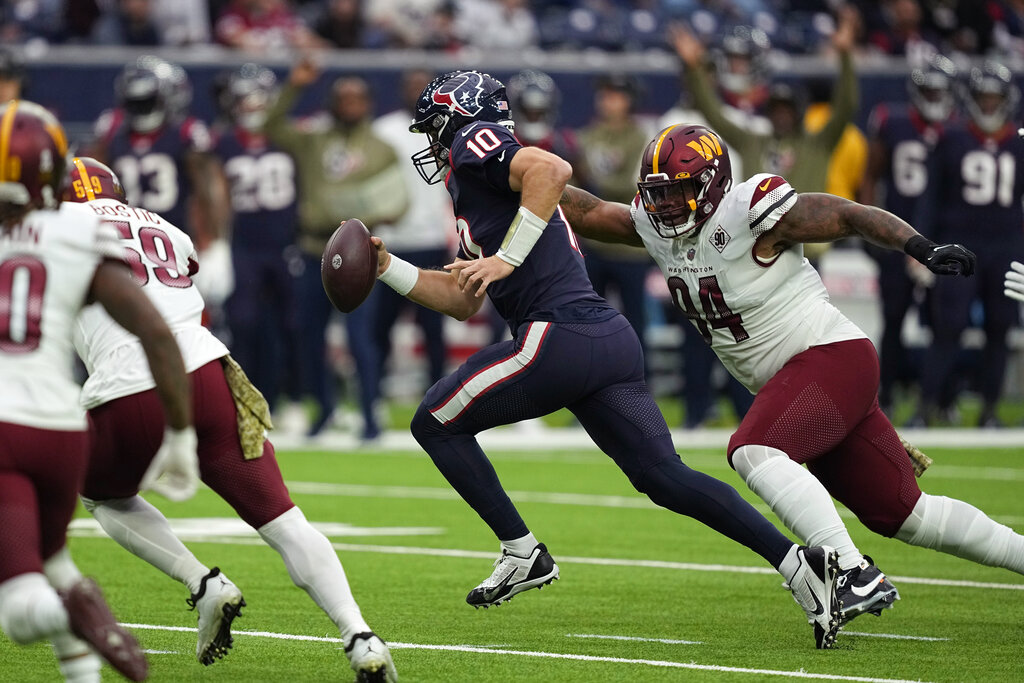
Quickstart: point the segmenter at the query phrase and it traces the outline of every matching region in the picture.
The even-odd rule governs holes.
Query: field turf
[[[368,622],[388,641],[402,681],[759,681],[793,679],[877,681],[1018,681],[1024,678],[1024,577],[878,537],[842,510],[856,541],[894,580],[904,598],[880,618],[864,616],[851,623],[832,651],[815,651],[810,627],[775,573],[756,555],[693,521],[654,507],[634,491],[613,464],[593,448],[546,449],[542,438],[521,451],[491,450],[494,466],[537,537],[547,543],[561,569],[561,580],[541,591],[530,591],[497,608],[476,611],[464,602],[466,592],[489,574],[498,546],[487,528],[450,488],[425,455],[412,448],[344,452],[282,449],[278,457],[294,498],[312,522],[326,523]],[[303,592],[293,586],[279,557],[237,522],[228,506],[205,487],[192,501],[177,504],[150,497],[177,525],[201,561],[219,566],[243,589],[248,605],[235,623],[236,643],[228,657],[207,668],[195,662],[195,615],[186,609],[187,590],[92,530],[91,519],[80,511],[69,547],[82,570],[98,578],[121,621],[129,623],[150,655],[152,681],[303,681],[352,680],[335,628]],[[925,491],[966,499],[1017,530],[1024,530],[1024,452],[1020,449],[929,449],[937,464],[920,480]],[[60,679],[47,644],[18,648],[0,636],[0,681],[52,681]],[[687,464],[734,484],[748,500],[756,500],[725,462],[719,448],[680,451]],[[119,678],[106,668],[105,681]]]

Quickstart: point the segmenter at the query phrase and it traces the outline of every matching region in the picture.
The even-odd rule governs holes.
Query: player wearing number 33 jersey
[[[1024,574],[1024,538],[964,502],[920,492],[908,451],[877,403],[879,364],[873,345],[858,328],[830,304],[820,277],[803,257],[801,244],[858,235],[884,248],[901,249],[939,275],[971,275],[976,256],[962,246],[933,244],[895,215],[827,194],[797,194],[781,176],[760,174],[732,188],[728,151],[713,130],[685,123],[664,129],[645,149],[638,186],[639,194],[631,207],[605,202],[572,187],[563,196],[562,207],[572,227],[585,237],[645,245],[664,272],[676,306],[683,310],[725,364],[757,396],[729,445],[730,463],[793,532],[809,543],[829,545],[838,549],[843,620],[892,606],[897,590],[857,549],[836,512],[829,493],[849,507],[867,527],[883,535]]]

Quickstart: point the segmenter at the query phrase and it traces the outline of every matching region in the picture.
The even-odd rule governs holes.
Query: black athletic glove
[[[906,253],[927,267],[931,272],[941,275],[960,275],[967,277],[973,274],[975,268],[976,256],[973,252],[958,244],[949,244],[939,245],[920,235],[915,235],[908,240],[904,247]]]

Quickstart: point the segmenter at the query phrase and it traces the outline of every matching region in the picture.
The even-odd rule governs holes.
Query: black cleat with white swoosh
[[[495,562],[495,568],[491,575],[468,594],[466,599],[467,603],[476,607],[488,607],[509,600],[518,593],[533,588],[539,588],[559,578],[559,569],[543,543],[537,545],[527,558],[516,556],[503,549],[501,555]]]
[[[870,613],[880,616],[883,609],[892,609],[894,601],[900,599],[898,590],[874,564],[870,557],[865,556],[859,566],[840,572],[837,581],[837,591],[841,604],[841,623],[845,624],[861,614]]]

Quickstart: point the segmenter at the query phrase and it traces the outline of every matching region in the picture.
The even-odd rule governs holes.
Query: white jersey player
[[[64,131],[53,115],[34,103],[14,100],[0,106],[0,383],[0,520],[0,626],[17,644],[50,638],[66,681],[99,681],[100,661],[82,641],[86,641],[130,680],[143,680],[148,663],[133,637],[117,624],[94,581],[83,578],[67,552],[66,533],[89,455],[86,417],[78,404],[79,388],[72,376],[72,332],[76,317],[87,301],[98,301],[119,323],[140,334],[140,363],[151,366],[162,399],[159,403],[176,435],[167,446],[178,458],[195,459],[188,381],[172,334],[152,305],[130,279],[116,235],[110,227],[67,206],[60,206],[56,196],[65,178],[67,146]]]
[[[646,147],[641,167],[638,198],[632,207],[604,202],[573,187],[564,194],[561,206],[574,229],[586,237],[646,246],[662,268],[676,306],[683,310],[730,370],[757,396],[727,448],[732,466],[793,532],[812,545],[828,544],[840,551],[839,591],[844,621],[866,612],[878,613],[899,597],[894,586],[856,548],[835,511],[829,492],[850,508],[866,526],[880,534],[1024,574],[1024,538],[964,502],[919,491],[909,451],[877,404],[878,360],[873,345],[857,327],[831,305],[819,277],[802,256],[802,243],[830,241],[856,235],[889,249],[901,249],[939,275],[972,275],[976,257],[960,245],[935,245],[893,214],[827,194],[797,194],[781,176],[759,174],[733,188],[728,151],[714,131],[702,126],[683,124],[664,128]]]
[[[204,301],[190,278],[198,269],[189,237],[156,214],[127,204],[119,180],[109,168],[92,158],[73,158],[64,200],[77,203],[80,214],[98,218],[117,230],[135,277],[173,331],[191,378],[202,480],[227,501],[282,557],[295,583],[306,591],[339,627],[350,663],[360,681],[395,681],[396,675],[387,646],[367,625],[352,595],[343,568],[328,540],[313,528],[290,499],[266,433],[270,425],[267,403],[230,357],[227,349],[201,322]],[[137,494],[148,462],[155,456],[164,419],[154,395],[153,382],[140,358],[137,339],[118,328],[101,310],[89,309],[82,314],[74,342],[90,373],[81,399],[90,412],[93,447],[82,493],[83,502],[107,533],[124,547],[187,586],[192,594],[189,602],[198,612],[197,659],[206,666],[224,656],[232,645],[231,624],[245,604],[241,591],[218,570],[201,564],[173,534],[163,514]]]

